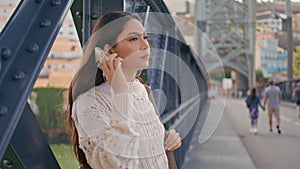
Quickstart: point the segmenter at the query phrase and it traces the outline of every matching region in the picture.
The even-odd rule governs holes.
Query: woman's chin
[[[148,62],[144,64],[140,69],[144,69],[148,68],[149,64]]]

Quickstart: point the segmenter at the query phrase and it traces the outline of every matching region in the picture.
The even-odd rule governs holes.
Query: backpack
[[[251,102],[252,101],[252,97],[248,96],[246,100],[245,99],[246,105],[249,109],[250,108]]]

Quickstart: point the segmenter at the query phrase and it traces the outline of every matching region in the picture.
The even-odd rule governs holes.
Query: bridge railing
[[[292,102],[292,96],[293,90],[297,87],[297,83],[300,82],[300,79],[292,79],[294,80],[289,80],[285,81],[275,82],[275,85],[279,87],[280,88],[282,93],[282,97],[283,101],[290,102]],[[264,83],[266,84],[263,84],[257,87],[260,94],[263,95],[264,93],[265,88],[267,87],[268,83]]]

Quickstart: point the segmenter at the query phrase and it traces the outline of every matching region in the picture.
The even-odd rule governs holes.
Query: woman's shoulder
[[[97,98],[98,97],[102,97],[102,96],[104,97],[109,94],[111,94],[111,90],[110,86],[104,83],[101,84],[97,86],[95,86],[91,88],[87,91],[79,95],[76,100],[80,101],[84,100],[88,100]]]
[[[85,92],[80,94],[74,101],[76,104],[81,104],[92,103],[95,99],[95,94],[93,94],[94,92],[92,91],[95,91],[94,87]]]

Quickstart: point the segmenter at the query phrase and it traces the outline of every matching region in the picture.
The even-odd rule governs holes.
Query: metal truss
[[[213,45],[215,49],[211,48],[210,50],[209,47],[205,53],[207,57],[213,56],[216,57],[220,56],[220,60],[221,59],[224,66],[235,70],[244,76],[249,77],[249,84],[253,86],[255,82],[254,67],[254,48],[255,36],[254,32],[255,24],[254,20],[255,10],[255,0],[243,0],[242,2],[238,2],[234,0],[199,0],[203,4],[205,4],[205,16],[204,20],[206,25],[206,34]],[[210,71],[213,71],[218,65],[213,65],[210,67]],[[209,51],[212,50],[216,50],[217,54],[214,52]]]
[[[81,39],[82,44],[85,44],[91,32],[95,20],[108,11],[115,10],[120,10],[137,13],[143,21],[146,28],[151,46],[151,67],[155,67],[155,69],[149,69],[142,72],[142,76],[146,79],[152,90],[159,89],[168,97],[165,104],[166,106],[161,116],[162,120],[167,128],[172,128],[179,127],[184,128],[184,126],[190,122],[189,118],[193,115],[198,116],[198,111],[193,111],[191,110],[200,107],[199,112],[203,106],[194,103],[198,103],[194,101],[188,101],[182,107],[182,102],[183,98],[194,98],[195,93],[189,93],[189,88],[183,89],[178,86],[188,86],[189,80],[190,77],[184,77],[177,83],[174,78],[167,73],[165,73],[167,67],[170,68],[169,72],[173,72],[177,77],[180,76],[180,66],[178,65],[166,66],[171,63],[170,60],[170,54],[180,58],[184,62],[187,64],[197,80],[198,85],[201,95],[196,95],[197,99],[206,100],[206,95],[207,87],[205,78],[207,73],[204,68],[203,63],[199,61],[189,46],[184,43],[184,39],[166,6],[162,0],[115,0],[112,2],[101,0],[92,0],[88,1],[78,0],[73,3],[72,12],[77,29],[78,34]],[[183,163],[184,159],[184,155],[188,149],[189,141],[191,138],[193,129],[186,138],[190,138],[185,140],[181,150],[175,153],[176,160],[179,168]],[[156,95],[154,94],[159,109],[163,101],[160,94]],[[152,16],[157,14],[157,17],[149,17],[148,21],[152,25],[147,25],[146,21],[150,12]],[[182,95],[181,90],[186,90],[189,96]],[[179,117],[184,117],[179,121],[178,122]]]
[[[31,92],[34,84],[46,59],[54,41],[59,31],[63,21],[73,1],[63,0],[22,0],[19,4],[13,15],[8,22],[1,33],[0,38],[0,53],[1,57],[0,63],[1,67],[0,72],[0,91],[1,95],[0,100],[0,155],[1,163],[0,168],[54,168],[60,168],[54,157],[45,137],[38,126],[35,118],[27,103],[27,99]]]

